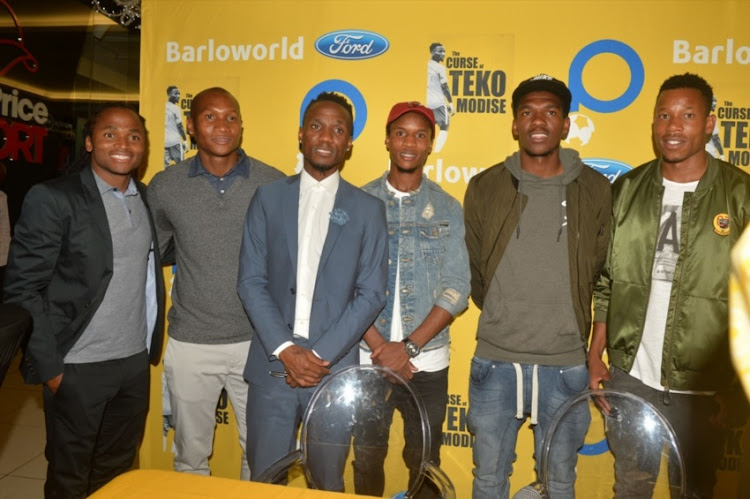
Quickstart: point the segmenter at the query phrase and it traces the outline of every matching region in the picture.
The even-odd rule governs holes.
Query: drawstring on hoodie
[[[522,369],[520,363],[512,363],[516,373],[516,401],[517,401],[515,418],[521,420],[525,419],[524,412],[523,377]],[[532,370],[532,387],[531,400],[530,423],[532,425],[538,424],[538,404],[539,392],[538,369],[538,365],[534,363]]]

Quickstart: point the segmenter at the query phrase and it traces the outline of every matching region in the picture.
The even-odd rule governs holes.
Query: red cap
[[[409,112],[417,112],[426,118],[434,129],[435,123],[435,118],[432,110],[424,106],[420,102],[414,101],[404,102],[395,104],[390,111],[387,121],[387,125],[389,125],[400,117]]]

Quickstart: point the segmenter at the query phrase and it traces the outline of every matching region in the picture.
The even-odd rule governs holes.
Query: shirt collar
[[[340,181],[340,174],[338,170],[321,181],[320,182],[313,178],[306,170],[302,169],[301,174],[300,192],[302,193],[310,190],[319,185],[324,188],[329,195],[335,197]]]
[[[239,156],[239,161],[225,176],[225,177],[230,175],[237,174],[245,178],[249,178],[250,164],[249,158],[240,147],[237,151]],[[202,163],[198,154],[193,157],[193,160],[190,164],[188,172],[188,177],[193,177],[201,175],[213,175],[209,172],[208,172]]]
[[[109,191],[119,191],[119,189],[110,185],[106,182],[92,169],[93,174],[100,194],[103,194]],[[130,177],[128,186],[123,194],[126,196],[133,196],[139,194],[134,180]]]
[[[382,178],[383,187],[386,191],[388,193],[397,197],[402,197],[405,195],[417,195],[421,190],[424,183],[425,176],[423,175],[422,179],[418,188],[414,190],[406,192],[400,191],[394,187],[390,183],[388,179],[389,171],[386,171]]]

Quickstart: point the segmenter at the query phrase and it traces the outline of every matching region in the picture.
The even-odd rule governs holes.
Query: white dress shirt
[[[298,214],[298,236],[297,277],[295,315],[293,333],[295,337],[309,338],[309,324],[318,268],[323,247],[328,231],[330,220],[330,214],[333,209],[336,194],[339,186],[340,176],[338,170],[319,182],[303,169],[300,175],[300,192]],[[273,354],[277,356],[287,347],[294,343],[285,341]]]

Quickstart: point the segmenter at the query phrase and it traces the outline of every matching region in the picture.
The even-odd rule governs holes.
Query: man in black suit
[[[146,147],[146,133],[142,118],[129,107],[110,105],[93,115],[84,133],[87,156],[80,172],[35,186],[27,193],[11,246],[5,282],[5,300],[25,307],[33,317],[33,327],[21,366],[26,383],[44,383],[44,404],[47,441],[45,452],[48,463],[45,497],[87,497],[120,473],[130,470],[143,433],[148,405],[149,375],[148,361],[157,362],[161,354],[163,321],[163,283],[155,231],[144,197],[145,187],[131,178],[141,164]]]

